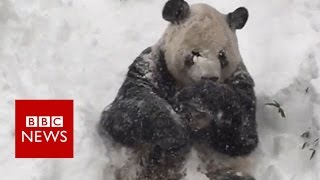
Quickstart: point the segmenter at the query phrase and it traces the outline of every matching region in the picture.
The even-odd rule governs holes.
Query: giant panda
[[[103,138],[110,140],[119,146],[124,147],[130,151],[130,156],[127,163],[115,171],[115,179],[137,179],[141,180],[182,179],[187,173],[185,166],[190,156],[190,152],[195,150],[199,156],[199,171],[205,174],[208,179],[225,180],[250,180],[255,179],[246,172],[246,158],[254,151],[258,144],[258,137],[255,117],[256,103],[253,80],[246,68],[239,52],[236,30],[243,28],[248,18],[247,8],[241,7],[230,13],[224,15],[208,4],[196,4],[190,5],[183,0],[169,0],[165,5],[162,12],[162,18],[170,23],[162,36],[156,44],[144,50],[129,67],[126,77],[114,101],[102,112],[99,127],[99,131]]]

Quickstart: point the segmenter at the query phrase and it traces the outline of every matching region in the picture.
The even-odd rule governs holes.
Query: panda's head
[[[246,23],[248,18],[248,11],[243,6],[230,13],[226,14],[222,14],[214,8],[206,4],[194,4],[189,6],[184,0],[169,0],[165,5],[163,9],[162,15],[164,19],[170,22],[162,38],[162,49],[164,52],[166,63],[170,72],[175,79],[183,86],[199,81],[202,79],[208,79],[221,82],[230,77],[237,67],[242,61],[238,47],[236,32],[237,29],[242,29]]]

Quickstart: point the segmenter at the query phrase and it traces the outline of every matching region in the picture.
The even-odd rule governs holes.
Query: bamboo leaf
[[[305,142],[302,147],[302,149],[303,149],[308,146],[310,145],[306,142]]]
[[[305,90],[306,95],[309,91],[309,87],[308,86]]]
[[[275,106],[275,104],[273,103],[265,103],[265,105],[271,106]]]
[[[267,103],[264,105],[269,106],[273,106],[279,108],[276,104],[272,103]]]
[[[314,149],[309,149],[313,152],[312,153],[310,157],[310,160],[313,158],[316,153],[316,150]]]
[[[316,146],[317,146],[319,142],[319,138],[315,139],[313,143],[315,147]]]
[[[280,104],[275,100],[274,101],[275,105],[279,108],[280,108]]]
[[[311,132],[307,131],[305,132],[300,136],[304,138],[309,138],[310,137],[310,133]]]
[[[284,111],[281,107],[279,110],[282,117],[285,118],[286,118],[286,116]]]

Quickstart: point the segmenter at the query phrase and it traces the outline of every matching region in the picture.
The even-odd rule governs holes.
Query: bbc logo
[[[63,116],[26,116],[26,127],[63,127]]]
[[[15,100],[15,158],[73,158],[74,153],[73,115],[73,100]]]

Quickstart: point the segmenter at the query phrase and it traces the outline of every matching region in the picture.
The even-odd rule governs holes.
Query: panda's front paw
[[[152,139],[153,138],[155,142],[155,144],[161,147],[161,149],[166,150],[178,149],[185,146],[189,143],[189,139],[190,133],[188,129],[186,127],[178,125],[173,125],[170,127],[155,129],[153,135]]]
[[[202,80],[190,86],[188,86],[180,90],[174,97],[176,101],[181,102],[188,101],[192,100],[196,98],[200,99],[203,101],[209,100],[207,99],[210,98],[214,98],[221,95],[221,89],[222,85],[219,83],[211,80],[205,79]]]
[[[169,150],[169,151],[177,149],[180,149],[186,146],[188,146],[188,138],[180,138],[172,137],[168,137],[166,138],[160,139],[157,144],[161,149],[165,150]]]

